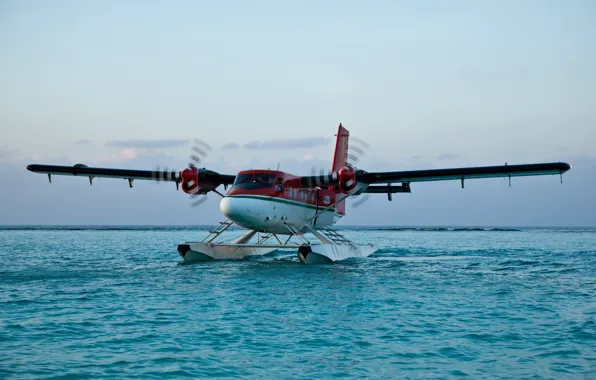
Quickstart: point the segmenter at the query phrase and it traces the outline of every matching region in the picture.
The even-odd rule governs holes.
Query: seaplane
[[[555,175],[562,175],[571,169],[571,165],[561,162],[417,170],[382,172],[370,172],[358,168],[349,161],[349,131],[340,123],[337,131],[331,172],[300,176],[277,170],[244,170],[235,174],[223,174],[191,164],[181,171],[155,170],[138,170],[92,167],[81,164],[66,166],[35,164],[28,165],[27,169],[34,173],[47,174],[50,184],[54,175],[88,177],[91,185],[94,178],[126,179],[131,189],[135,180],[161,181],[172,182],[185,193],[194,196],[205,196],[209,193],[215,193],[221,197],[220,211],[226,218],[202,240],[181,242],[176,248],[185,263],[218,260],[235,260],[264,255],[276,250],[290,249],[296,252],[299,261],[306,264],[331,263],[352,258],[366,258],[378,250],[372,245],[358,245],[332,228],[346,213],[346,198],[365,194],[385,194],[390,202],[395,193],[411,193],[411,183],[452,180],[460,181],[463,189],[465,180],[488,178],[507,178],[524,176]],[[221,239],[233,224],[248,232],[231,241]],[[197,154],[204,154],[204,150],[196,148]],[[221,192],[217,189],[223,185],[225,190]]]

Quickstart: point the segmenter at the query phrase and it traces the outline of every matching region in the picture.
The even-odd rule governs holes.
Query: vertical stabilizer
[[[340,123],[337,134],[334,136],[337,136],[332,169],[333,172],[336,172],[343,167],[347,165],[348,155],[348,146],[349,134],[348,130],[343,127],[341,123]]]
[[[347,165],[348,157],[349,131],[343,127],[340,122],[336,136],[336,143],[333,162],[332,171],[336,173],[343,167]],[[337,213],[341,214],[345,214],[345,200],[336,204],[335,209]],[[339,197],[343,196],[342,192],[335,195]]]

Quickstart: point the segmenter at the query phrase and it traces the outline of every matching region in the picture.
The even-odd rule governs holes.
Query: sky
[[[395,196],[392,204],[382,195],[372,196],[358,208],[350,206],[342,224],[560,226],[596,226],[596,152],[594,146],[596,139],[596,5],[591,1],[378,1],[371,3],[352,1],[226,1],[4,1],[0,4],[0,224],[209,224],[222,220],[216,195],[199,207],[192,207],[187,195],[166,184],[138,183],[131,190],[123,179],[89,182],[79,178],[57,177],[49,185],[46,177],[25,171],[26,164],[37,163],[146,169],[186,167],[194,139],[206,142],[212,148],[203,165],[229,175],[248,168],[277,168],[302,175],[331,166],[334,134],[340,121],[353,135],[365,141],[369,147],[357,165],[368,171],[376,171],[563,161],[574,165],[561,184],[557,176],[515,179],[511,187],[502,179],[470,181],[464,190],[455,182],[415,184],[412,194]]]

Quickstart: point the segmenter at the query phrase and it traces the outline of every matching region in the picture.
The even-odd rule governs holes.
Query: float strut
[[[133,183],[134,179],[130,178],[128,178],[129,188],[132,188],[133,187]]]
[[[93,178],[91,175],[89,178],[90,185],[92,186],[92,182]]]
[[[461,186],[463,190],[464,187],[464,178],[461,178]]]
[[[49,183],[51,183],[51,175],[49,172],[48,175]]]

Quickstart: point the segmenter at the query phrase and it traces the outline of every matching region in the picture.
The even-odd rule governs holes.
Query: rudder
[[[332,168],[332,172],[337,173],[342,167],[347,166],[348,159],[349,137],[349,131],[343,127],[340,122],[336,136],[336,143],[333,162]],[[339,214],[345,215],[345,200],[336,204],[335,207],[336,212]],[[338,192],[335,197],[340,197],[344,194]]]

